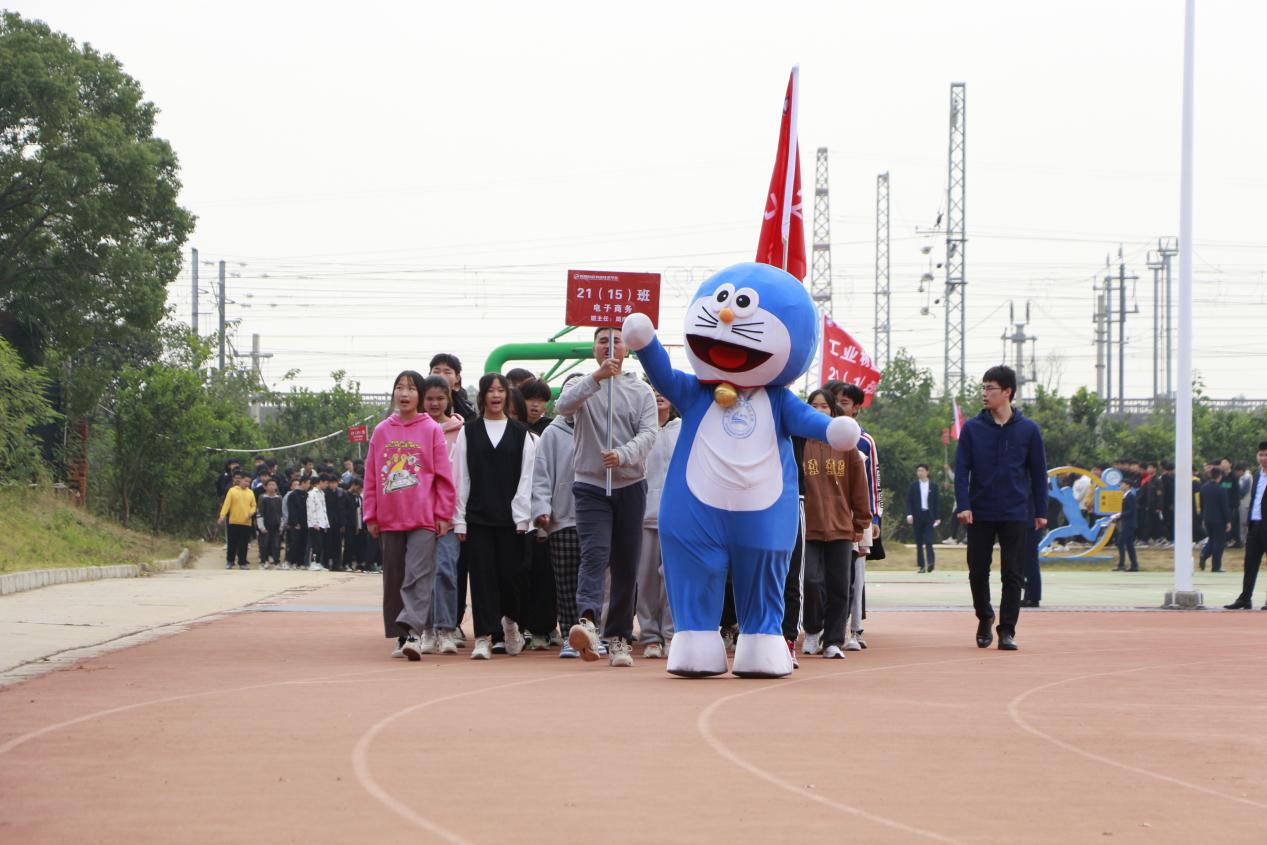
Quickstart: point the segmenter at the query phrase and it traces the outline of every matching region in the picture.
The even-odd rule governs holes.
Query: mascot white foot
[[[646,315],[632,314],[623,325],[624,342],[636,352],[653,385],[682,413],[682,429],[667,474],[659,516],[665,582],[676,630],[670,650],[668,672],[690,678],[724,673],[727,657],[718,632],[728,574],[732,583],[740,632],[733,672],[745,677],[781,677],[792,673],[791,655],[782,636],[783,592],[798,523],[797,475],[791,444],[792,435],[820,440],[843,452],[855,447],[861,430],[850,417],[826,418],[795,396],[786,386],[804,374],[816,350],[820,320],[809,295],[799,280],[772,266],[753,263],[727,268],[705,282],[697,292],[685,318],[686,353],[695,375],[674,370]]]

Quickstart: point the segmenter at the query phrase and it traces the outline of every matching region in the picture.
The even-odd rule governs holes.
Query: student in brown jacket
[[[821,648],[825,658],[844,659],[845,621],[849,600],[849,574],[852,546],[872,524],[864,462],[857,449],[840,453],[821,441],[805,440],[797,444],[799,470],[804,480],[805,510],[805,596],[804,625],[806,633],[803,651],[809,655]],[[818,389],[809,395],[808,403],[822,413],[837,417],[841,412],[826,392]]]

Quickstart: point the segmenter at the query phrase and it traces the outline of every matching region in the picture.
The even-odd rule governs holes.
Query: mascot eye
[[[733,285],[727,283],[720,286],[714,294],[714,298],[718,305],[725,305],[733,299],[735,292]]]
[[[732,309],[737,317],[745,318],[753,315],[759,307],[759,296],[753,289],[747,288],[743,288],[736,292],[733,301]]]

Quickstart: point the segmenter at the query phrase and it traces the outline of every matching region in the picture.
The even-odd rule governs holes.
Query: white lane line
[[[368,670],[307,678],[263,683],[238,687],[223,687],[183,694],[152,699],[97,711],[47,726],[12,739],[0,746],[0,755],[5,754],[41,736],[94,719],[155,705],[187,700],[207,696],[236,693],[282,686],[333,682],[340,679],[390,672],[399,670],[394,668]]]
[[[374,779],[368,758],[370,746],[382,731],[395,721],[424,708],[485,693],[581,676],[573,673],[564,675],[560,674],[492,686],[449,695],[408,706],[383,718],[372,726],[361,736],[352,752],[352,762],[357,779],[370,795],[406,821],[419,828],[455,845],[471,845],[468,841],[455,832],[419,814],[402,802],[392,796]]]
[[[1029,733],[1062,749],[1106,765],[1212,796],[1221,798],[1261,809],[1267,809],[1267,804],[1229,794],[1163,774],[1127,764],[1084,749],[1046,733],[1030,724],[1021,713],[1021,705],[1030,696],[1054,687],[1085,680],[1157,669],[1167,669],[1227,662],[1243,662],[1245,657],[1196,661],[1178,664],[1169,663],[1081,675],[1036,686],[1016,696],[1009,702],[1008,712],[1013,722]]]

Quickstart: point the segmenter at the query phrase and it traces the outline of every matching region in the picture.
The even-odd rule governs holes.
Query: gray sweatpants
[[[638,567],[636,609],[639,628],[639,641],[644,644],[657,643],[667,643],[672,638],[674,629],[663,577],[663,569],[657,528],[651,528],[644,525],[642,532],[642,542]]]
[[[850,604],[846,620],[846,636],[863,631],[864,601],[866,562],[866,557],[856,557],[855,550],[850,587]]]
[[[436,534],[428,529],[417,529],[409,532],[384,531],[379,535],[383,570],[383,614],[386,637],[393,638],[408,635],[411,631],[421,633],[425,627],[431,605],[436,569]]]

